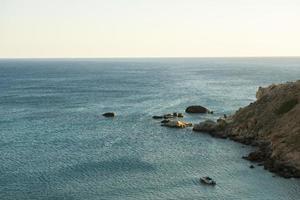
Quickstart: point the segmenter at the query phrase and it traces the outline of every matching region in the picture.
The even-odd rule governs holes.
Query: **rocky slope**
[[[300,80],[298,81],[275,85],[272,85],[266,88],[259,88],[256,95],[257,99],[255,102],[245,107],[240,109],[234,114],[224,119],[219,119],[214,128],[210,132],[213,136],[222,137],[228,137],[236,141],[257,146],[258,146],[257,152],[253,152],[243,158],[253,161],[260,162],[265,168],[282,176],[287,178],[292,177],[300,177]],[[208,126],[203,123],[198,125],[194,126],[194,131],[202,131]],[[212,126],[211,121],[209,126]]]

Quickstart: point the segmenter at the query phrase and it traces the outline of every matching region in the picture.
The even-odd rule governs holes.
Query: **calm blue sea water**
[[[231,113],[255,100],[255,92],[259,86],[300,79],[300,58],[219,58],[179,59],[104,59],[0,60],[0,200],[13,199],[49,199],[84,200],[101,199],[105,200],[196,199],[235,199],[252,200],[256,199],[267,200],[279,199],[284,200],[300,199],[300,181],[295,179],[285,179],[278,177],[260,167],[249,169],[250,163],[240,158],[252,149],[228,140],[216,139],[204,134],[194,133],[190,129],[178,130],[161,127],[159,122],[151,119],[152,115],[173,112],[183,112],[186,106],[194,104],[203,105],[215,111],[214,115],[185,115],[185,121],[198,122],[208,118],[217,118],[221,115]],[[213,177],[218,183],[215,187],[203,186],[198,183],[198,178],[205,175]],[[117,112],[117,117],[113,119],[102,118],[101,114],[108,111]]]

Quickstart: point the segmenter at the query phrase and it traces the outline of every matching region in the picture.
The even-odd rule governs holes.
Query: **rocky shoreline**
[[[178,119],[184,117],[182,113],[165,114],[158,116],[153,116],[153,119],[163,119],[160,125],[173,128],[181,128],[192,127],[195,132],[207,133],[214,137],[228,139],[241,143],[257,147],[256,151],[252,152],[247,156],[243,156],[244,159],[257,163],[266,169],[279,175],[286,178],[292,178],[290,177],[300,178],[300,79],[299,81],[275,85],[274,84],[265,88],[259,87],[256,96],[257,100],[245,107],[240,109],[230,116],[225,115],[216,121],[207,120],[198,124],[192,124]],[[213,112],[206,108],[198,105],[199,106],[189,106],[185,111],[186,113],[213,114]]]
[[[264,166],[264,168],[281,176],[287,178],[295,177],[300,179],[300,91],[300,81],[290,82],[284,84],[272,85],[266,88],[259,88],[256,95],[257,100],[244,108],[239,109],[236,113],[231,116],[221,118],[216,122],[210,120],[194,125],[193,130],[199,132],[209,133],[212,137],[227,138],[248,145],[256,146],[257,150],[242,158]]]

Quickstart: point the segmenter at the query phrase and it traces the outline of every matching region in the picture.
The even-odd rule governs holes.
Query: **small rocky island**
[[[245,159],[256,162],[264,166],[264,168],[286,178],[295,177],[300,178],[300,80],[298,81],[275,85],[275,84],[265,88],[260,87],[256,94],[257,100],[244,108],[240,108],[236,113],[229,117],[225,116],[216,122],[210,120],[194,125],[193,130],[208,133],[215,137],[226,138],[249,145],[257,146],[257,150],[244,157]]]
[[[116,114],[113,112],[107,112],[103,114],[102,115],[102,116],[107,117],[115,117]]]

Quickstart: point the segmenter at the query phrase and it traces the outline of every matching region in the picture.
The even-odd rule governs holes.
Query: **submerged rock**
[[[174,117],[174,115],[172,114],[166,114],[162,117],[165,119],[175,118]]]
[[[170,120],[169,119],[165,119],[160,122],[164,124],[170,122]]]
[[[162,115],[156,115],[151,118],[155,119],[173,119],[179,117],[177,118],[181,118],[184,116],[182,115],[184,114],[175,112],[171,114],[170,113]]]
[[[154,116],[151,118],[156,119],[161,119],[165,117],[163,116]]]
[[[185,112],[188,113],[211,113],[213,112],[204,107],[199,105],[193,105],[195,106],[190,106],[186,108]]]
[[[185,116],[181,113],[178,113],[177,117],[182,118]]]
[[[109,112],[102,114],[104,117],[115,117],[115,113],[113,112]]]

